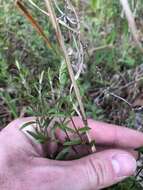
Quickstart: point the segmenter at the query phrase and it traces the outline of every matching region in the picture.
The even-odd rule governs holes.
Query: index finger
[[[110,145],[116,146],[124,148],[137,148],[143,146],[143,133],[130,129],[126,127],[122,127],[117,125],[109,124],[92,120],[93,119],[88,119],[88,124],[91,129],[89,132],[91,139],[94,139],[97,144]],[[83,123],[81,119],[78,117],[73,117],[75,124],[79,127],[83,127]]]

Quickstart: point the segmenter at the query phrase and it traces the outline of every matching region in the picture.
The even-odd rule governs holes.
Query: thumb
[[[119,150],[108,150],[98,153],[94,154],[73,162],[71,169],[70,175],[70,179],[73,187],[73,183],[74,185],[74,190],[96,190],[104,188],[112,185],[130,176],[135,172],[136,168],[136,161],[134,157],[132,155],[125,151]],[[75,181],[79,181],[76,184]]]

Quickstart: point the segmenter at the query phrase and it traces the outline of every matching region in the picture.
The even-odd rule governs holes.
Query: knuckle
[[[94,189],[103,185],[106,181],[106,167],[104,163],[105,162],[102,162],[98,159],[95,160],[94,158],[90,157],[88,160],[87,169],[87,173],[86,171],[87,175],[89,184],[91,187],[91,189]]]

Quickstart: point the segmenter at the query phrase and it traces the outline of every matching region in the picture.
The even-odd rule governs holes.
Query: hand
[[[21,119],[18,119],[9,124],[6,128],[1,131],[0,136],[0,189],[3,190],[70,190],[96,190],[113,185],[131,175],[136,171],[136,155],[135,148],[143,146],[143,134],[130,129],[108,124],[93,121],[92,119],[88,120],[89,125],[92,129],[90,133],[91,137],[96,140],[98,151],[98,144],[100,149],[97,153],[72,161],[55,161],[44,158],[45,153],[43,147],[39,144],[27,137],[19,128],[25,123],[33,120],[33,118],[25,118]],[[74,121],[76,125],[82,127],[82,121],[77,117],[73,117]]]

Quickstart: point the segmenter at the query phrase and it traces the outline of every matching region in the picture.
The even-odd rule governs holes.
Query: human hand
[[[19,129],[24,124],[33,120],[35,118],[21,118],[23,119],[18,119],[10,123],[6,128],[1,131],[0,136],[0,189],[3,190],[74,190],[98,190],[112,185],[120,181],[133,174],[136,169],[136,153],[133,149],[143,146],[143,134],[130,129],[104,123],[96,122],[90,119],[88,120],[89,126],[91,129],[90,134],[91,138],[95,139],[97,144],[97,153],[89,155],[80,159],[72,161],[56,161],[45,158],[45,152],[42,146],[29,138]],[[78,117],[74,117],[74,121],[76,125],[81,127],[83,126],[82,122]],[[49,150],[52,148],[48,146]]]

